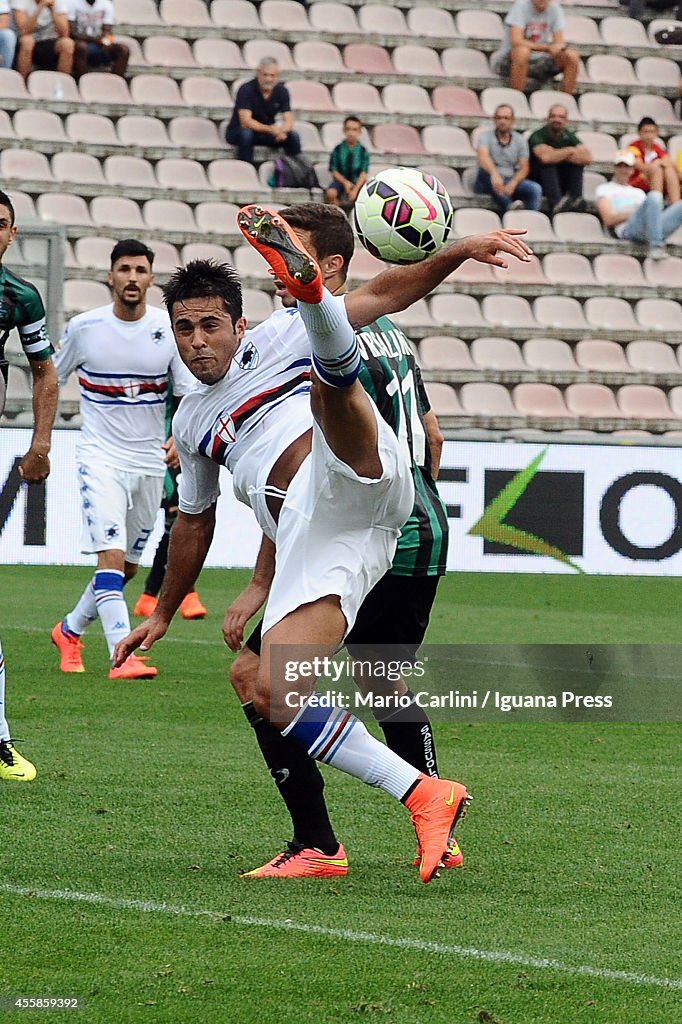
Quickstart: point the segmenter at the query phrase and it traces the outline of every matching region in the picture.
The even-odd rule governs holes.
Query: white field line
[[[218,921],[224,920],[242,927],[259,927],[274,930],[295,932],[387,947],[509,965],[547,970],[573,976],[585,977],[640,986],[653,986],[666,989],[682,990],[682,979],[651,976],[635,972],[602,968],[587,965],[573,966],[551,958],[537,957],[505,950],[488,950],[436,942],[415,938],[404,938],[370,932],[308,924],[287,919],[272,919],[230,914],[224,911],[200,910],[161,901],[128,899],[96,893],[86,893],[70,890],[50,890],[1,883],[0,893],[36,899],[82,903],[135,912],[164,914],[192,918],[206,918]]]

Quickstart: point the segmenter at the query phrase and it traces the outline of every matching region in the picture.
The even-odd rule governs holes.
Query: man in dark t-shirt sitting
[[[253,164],[253,146],[258,145],[274,148],[282,147],[287,155],[294,156],[302,152],[299,134],[293,130],[294,119],[290,106],[289,92],[283,84],[278,82],[279,66],[274,58],[262,58],[256,72],[256,77],[240,86],[237,92],[234,111],[226,130],[226,142],[237,147],[239,159]]]

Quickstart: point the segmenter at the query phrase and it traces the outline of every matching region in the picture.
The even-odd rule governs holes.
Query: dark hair
[[[189,262],[184,268],[178,268],[162,288],[165,304],[170,315],[175,304],[186,300],[214,296],[221,298],[234,326],[243,315],[242,291],[240,278],[235,270],[226,263],[218,263],[212,259],[197,259]]]
[[[348,220],[340,208],[331,205],[315,203],[306,203],[284,208],[279,211],[292,228],[309,232],[318,260],[337,253],[343,257],[342,275],[345,281],[348,271],[348,267],[354,251],[354,238],[352,229]]]
[[[110,260],[112,269],[117,261],[125,256],[143,256],[147,258],[151,267],[153,267],[155,253],[146,244],[133,238],[121,240],[116,243],[111,252]]]
[[[15,222],[15,212],[13,204],[9,196],[5,192],[0,190],[0,206],[5,206],[9,210],[10,214],[11,226],[13,226]]]
[[[638,131],[642,129],[642,127],[648,126],[652,126],[657,127],[656,121],[652,118],[648,116],[644,116],[640,121],[638,125]]]
[[[343,125],[344,129],[349,122],[354,122],[358,124],[362,127],[363,123],[360,117],[354,114],[349,114],[344,118]]]

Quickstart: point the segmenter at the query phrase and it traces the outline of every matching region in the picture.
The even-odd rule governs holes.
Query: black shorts
[[[359,657],[367,653],[358,649],[388,644],[397,649],[390,656],[406,661],[414,661],[427,629],[440,578],[435,576],[401,576],[388,572],[372,589],[361,606],[355,623],[346,639],[346,647],[352,655],[354,647]],[[248,637],[245,646],[259,656],[261,648],[261,622]]]
[[[48,39],[44,40],[40,40],[35,43],[32,60],[34,65],[41,68],[50,69],[56,68],[58,62],[58,58],[56,50],[56,39]]]

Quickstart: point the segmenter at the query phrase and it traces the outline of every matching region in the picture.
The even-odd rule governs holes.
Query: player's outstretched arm
[[[222,626],[225,643],[233,651],[239,651],[243,641],[244,629],[247,623],[260,609],[266,602],[275,569],[275,545],[269,538],[263,535],[252,578],[249,583],[227,609]]]
[[[171,531],[167,568],[157,608],[151,617],[137,627],[115,646],[113,666],[119,667],[136,648],[146,652],[165,634],[174,615],[187,593],[192,590],[209,550],[215,526],[215,503],[207,509],[195,515],[179,512]]]
[[[461,266],[466,260],[470,259],[507,269],[509,256],[528,263],[533,252],[520,236],[526,234],[525,230],[498,230],[486,234],[469,236],[443,248],[419,263],[403,266],[392,267],[346,295],[346,307],[349,320],[355,328],[365,326],[383,315],[389,315],[407,308],[430,293],[450,274]]]

